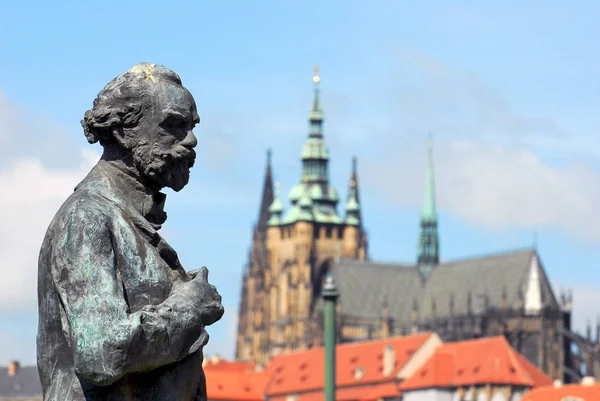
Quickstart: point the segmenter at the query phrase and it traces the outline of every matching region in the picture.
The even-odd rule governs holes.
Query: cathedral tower
[[[269,206],[264,251],[265,258],[259,263],[253,251],[243,285],[238,334],[237,360],[265,363],[273,356],[279,353],[312,347],[320,329],[315,323],[315,315],[323,282],[335,260],[340,258],[365,259],[367,254],[367,242],[361,218],[356,159],[353,163],[344,218],[338,213],[337,207],[340,200],[336,189],[330,184],[328,171],[329,155],[324,140],[323,128],[324,118],[320,98],[320,76],[315,68],[313,101],[309,114],[309,133],[301,152],[302,170],[300,182],[293,187],[288,196],[290,205],[286,213],[279,192],[279,184],[275,189]],[[264,249],[255,245],[259,237],[255,235],[253,249]],[[269,162],[267,174],[271,174]],[[250,314],[253,322],[247,321]]]

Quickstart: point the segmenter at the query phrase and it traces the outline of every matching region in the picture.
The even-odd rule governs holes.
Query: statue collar
[[[166,198],[166,194],[152,189],[140,182],[138,178],[111,163],[100,160],[93,170],[98,169],[108,180],[117,193],[119,203],[132,208],[144,217],[156,230],[160,229],[162,224],[166,221],[167,215],[164,209]]]

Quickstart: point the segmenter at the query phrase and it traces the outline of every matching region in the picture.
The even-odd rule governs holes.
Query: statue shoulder
[[[57,213],[51,225],[58,229],[74,225],[81,225],[83,227],[92,225],[97,226],[105,225],[109,223],[119,211],[110,200],[97,193],[85,190],[76,191],[66,200]]]

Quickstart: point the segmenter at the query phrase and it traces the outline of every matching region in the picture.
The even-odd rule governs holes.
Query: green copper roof
[[[435,202],[435,187],[434,176],[433,159],[431,145],[429,151],[425,185],[425,194],[422,212],[421,216],[422,220],[433,221],[437,220],[437,216]]]
[[[360,206],[357,197],[356,186],[356,182],[351,177],[349,192],[347,201],[345,206],[346,212],[346,216],[345,223],[351,225],[360,225],[360,220],[359,216]]]
[[[270,217],[268,221],[268,225],[272,226],[273,225],[279,225],[281,221],[281,215],[284,209],[283,205],[280,199],[280,193],[278,184],[276,184],[275,194],[274,195],[274,199],[268,210],[269,210]]]
[[[351,212],[355,212],[361,209],[356,199],[354,191],[352,191],[350,196],[347,202],[346,203],[346,211]]]
[[[323,139],[323,114],[320,103],[319,94],[319,77],[316,73],[313,79],[315,85],[313,102],[309,116],[309,135],[303,147],[301,156],[303,168],[301,182],[293,187],[289,195],[289,199],[292,205],[281,224],[289,224],[299,221],[313,221],[321,223],[342,224],[343,220],[338,214],[336,208],[339,198],[337,191],[329,184],[328,173],[328,165],[329,153]]]
[[[356,157],[353,157],[352,162],[352,169],[350,177],[347,201],[345,206],[346,212],[346,216],[345,220],[346,224],[359,226],[361,225],[360,212],[360,202],[358,198],[358,188],[357,165]]]
[[[314,159],[329,160],[329,155],[328,150],[322,139],[323,138],[310,137],[303,146],[301,156],[302,160],[310,159]]]
[[[300,209],[298,220],[309,221],[313,221],[312,206],[312,201],[309,196],[307,188],[305,186],[305,190],[298,202],[298,205]]]
[[[439,239],[437,223],[437,215],[435,205],[435,192],[433,163],[432,148],[430,143],[428,158],[428,163],[426,177],[425,197],[421,217],[420,231],[417,260],[419,265],[419,269],[424,279],[427,279],[431,273],[433,268],[439,263]]]

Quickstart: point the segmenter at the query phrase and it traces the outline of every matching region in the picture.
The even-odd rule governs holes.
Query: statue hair
[[[151,105],[153,96],[161,82],[171,84],[182,87],[182,82],[177,73],[161,65],[148,63],[141,63],[110,81],[97,96],[93,103],[92,109],[86,111],[84,117],[81,121],[85,136],[91,145],[99,141],[102,146],[115,142],[113,132],[115,128],[120,129],[134,128]]]

